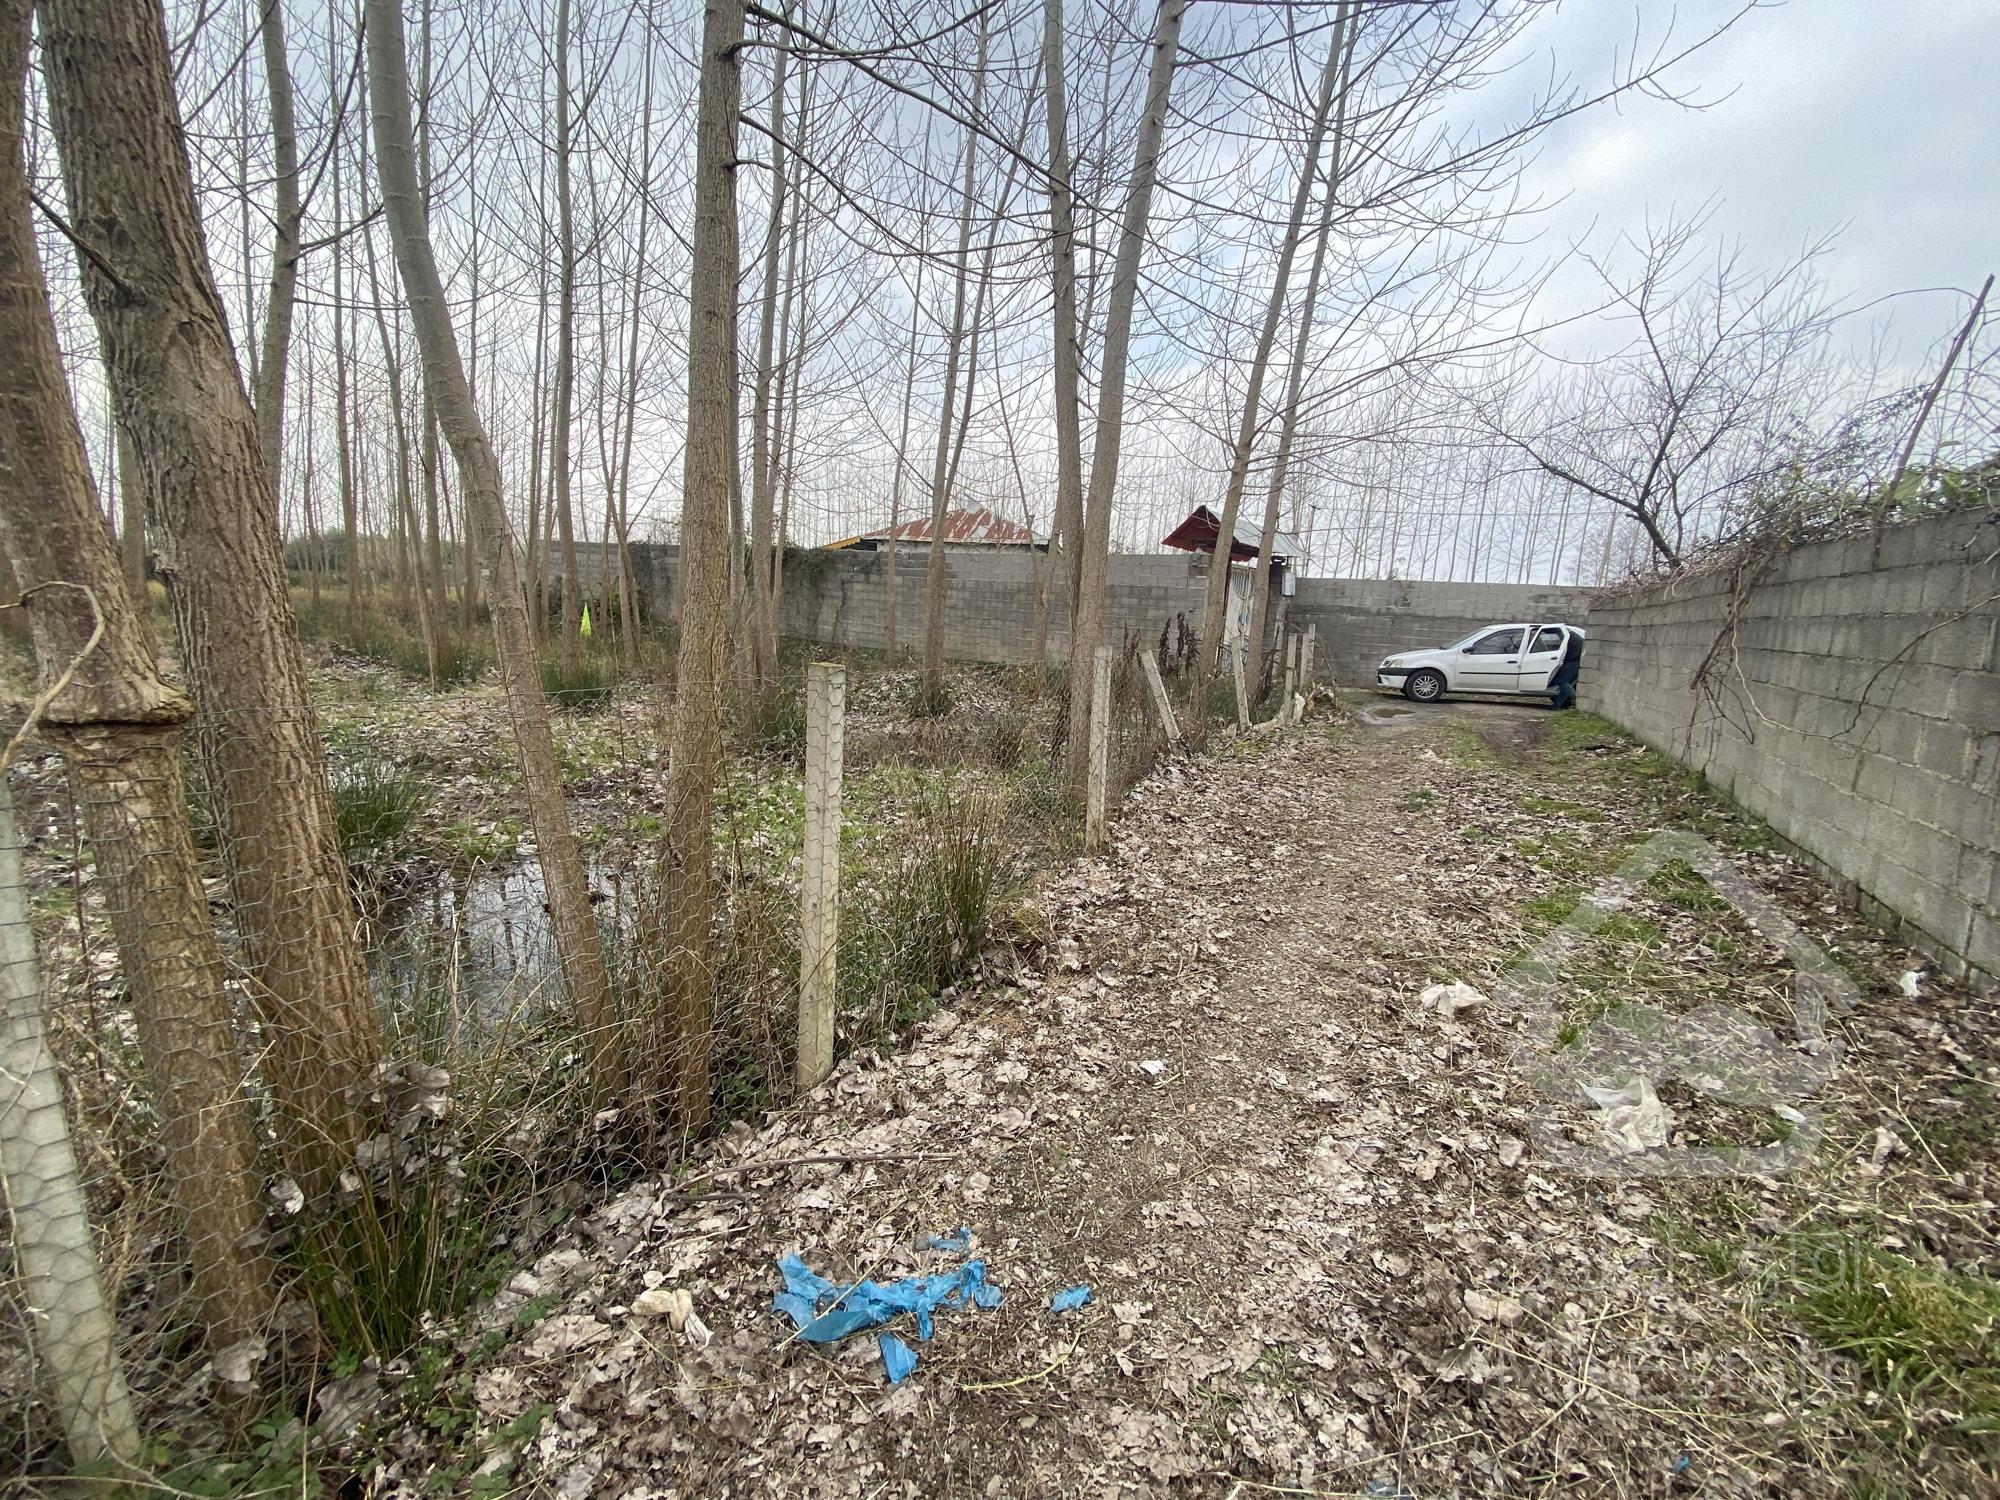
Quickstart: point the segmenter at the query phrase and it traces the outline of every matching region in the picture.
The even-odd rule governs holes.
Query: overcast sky
[[[1974,290],[2000,258],[2000,0],[1790,0],[1748,15],[1729,34],[1682,66],[1680,83],[1717,103],[1700,113],[1645,99],[1565,125],[1545,143],[1526,180],[1536,197],[1564,200],[1544,216],[1551,244],[1592,235],[1596,244],[1670,210],[1692,211],[1713,197],[1715,232],[1742,240],[1754,263],[1776,266],[1815,234],[1843,230],[1821,268],[1835,298],[1852,307],[1910,288],[1952,286]],[[1533,36],[1544,57],[1551,47],[1580,79],[1600,79],[1631,34],[1635,7],[1601,0],[1575,0]],[[1856,352],[1866,349],[1880,320],[1894,314],[1895,363],[1920,363],[1968,309],[1967,299],[1934,294],[1901,299],[1850,320],[1847,333]],[[1688,35],[1737,9],[1736,0],[1684,0],[1678,23]],[[1652,32],[1665,23],[1669,7],[1647,0],[1639,11]],[[1582,289],[1567,279],[1550,290],[1559,299]]]

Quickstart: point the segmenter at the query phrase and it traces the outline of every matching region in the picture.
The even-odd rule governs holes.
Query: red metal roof
[[[1198,507],[1163,539],[1164,546],[1193,552],[1214,553],[1220,528],[1219,517],[1206,506]],[[1262,528],[1252,529],[1246,516],[1239,515],[1229,554],[1232,562],[1250,561],[1258,556]],[[1274,558],[1287,559],[1296,554],[1296,543],[1282,531],[1275,537],[1272,550]]]
[[[1033,533],[1025,526],[1007,519],[985,507],[952,509],[944,517],[943,538],[947,544],[1028,546],[1034,543]],[[894,539],[900,542],[929,542],[932,537],[931,517],[926,514],[901,523],[894,530]],[[892,533],[886,527],[865,534],[860,540],[889,540]]]

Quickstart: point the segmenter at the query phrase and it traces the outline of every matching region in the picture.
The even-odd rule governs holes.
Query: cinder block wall
[[[1294,597],[1277,599],[1273,622],[1316,626],[1321,671],[1342,682],[1372,684],[1375,665],[1391,651],[1446,644],[1483,624],[1517,620],[1585,622],[1588,591],[1514,585],[1305,579]],[[954,659],[1013,664],[1032,655],[1039,573],[1047,559],[1020,551],[947,551],[946,651]],[[796,553],[787,565],[783,628],[788,635],[837,645],[878,649],[886,645],[888,555],[844,550]],[[1112,556],[1108,565],[1107,636],[1157,643],[1165,630],[1170,648],[1177,646],[1180,619],[1195,630],[1204,610],[1208,557],[1186,554]],[[652,613],[668,619],[677,614],[677,547],[635,544],[634,567]],[[922,644],[925,553],[920,547],[899,554],[896,572],[898,642],[912,650]],[[1049,624],[1051,648],[1068,651],[1067,612],[1058,605]],[[579,550],[579,570],[594,583],[604,563],[595,548]]]
[[[2000,654],[2000,528],[1968,514],[1927,520],[1887,531],[1877,552],[1867,536],[1804,547],[1789,555],[1749,597],[1718,695],[1696,694],[1690,680],[1724,627],[1732,595],[1727,577],[1707,577],[1597,598],[1580,702],[1705,775],[1822,867],[1904,922],[1914,942],[1990,985],[2000,972]]]
[[[1303,579],[1291,604],[1291,623],[1296,627],[1315,626],[1322,667],[1343,683],[1374,684],[1376,667],[1384,656],[1395,652],[1451,644],[1484,624],[1516,622],[1589,624],[1590,591],[1529,585],[1318,579]]]

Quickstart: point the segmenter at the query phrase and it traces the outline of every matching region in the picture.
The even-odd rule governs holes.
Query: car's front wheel
[[[1435,702],[1442,698],[1446,687],[1446,680],[1440,672],[1426,669],[1413,673],[1406,679],[1403,690],[1406,697],[1417,702]]]

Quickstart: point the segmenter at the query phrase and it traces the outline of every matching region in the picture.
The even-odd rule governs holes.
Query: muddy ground
[[[366,1491],[567,1495],[1782,1495],[1991,1493],[1996,1471],[1995,1012],[1861,919],[1768,838],[1653,755],[1580,717],[1513,705],[1408,706],[1374,698],[1295,731],[1159,770],[1126,805],[1107,855],[1079,862],[1042,891],[1032,918],[1045,954],[1001,985],[932,1015],[895,1048],[848,1057],[817,1093],[573,1222],[461,1338],[414,1366],[362,1371],[322,1393],[323,1417],[400,1397],[367,1433]],[[1506,971],[1633,847],[1663,827],[1697,831],[1857,980],[1859,1003],[1829,1021],[1834,1069],[1813,1149],[1785,1177],[1617,1178],[1557,1170],[1545,1143],[1597,1139],[1596,1107],[1538,1094],[1518,1067],[1528,1023],[1504,1001]],[[1563,971],[1566,1042],[1625,1004],[1684,1007],[1729,995],[1758,1017],[1785,1012],[1788,965],[1681,870],[1662,872]],[[789,1252],[836,1281],[951,1270],[977,1256],[1004,1303],[939,1311],[912,1375],[889,1385],[872,1335],[810,1345],[771,1306]],[[1674,1122],[1669,1146],[1782,1144],[1796,1122],[1661,1081]],[[1419,1006],[1427,986],[1461,980],[1487,997],[1465,1008]],[[1086,1282],[1087,1304],[1051,1312],[1051,1294]],[[929,1245],[963,1225],[969,1250]]]

